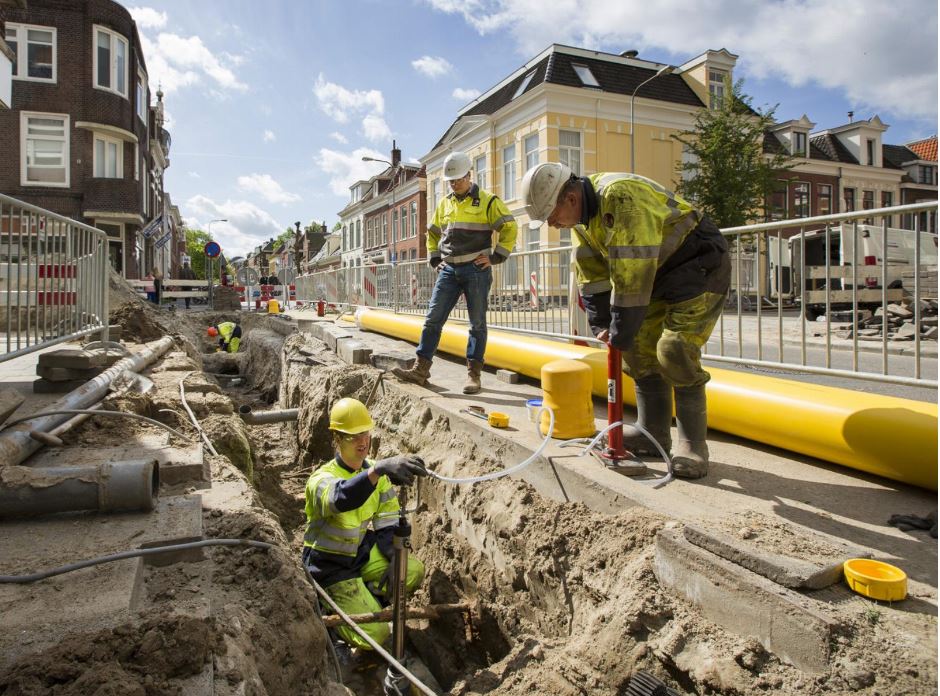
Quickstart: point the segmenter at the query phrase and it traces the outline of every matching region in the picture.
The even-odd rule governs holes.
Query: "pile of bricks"
[[[910,303],[888,304],[886,310],[879,306],[873,314],[865,310],[866,316],[859,319],[857,323],[858,340],[882,340],[885,331],[889,341],[914,341],[919,329],[915,325],[914,308]],[[938,340],[938,305],[937,300],[925,299],[920,302],[920,340]],[[853,328],[849,326],[846,338],[853,338]]]
[[[40,378],[33,382],[33,393],[67,393],[80,387],[122,358],[122,355],[115,353],[106,354],[86,351],[79,348],[65,348],[40,354],[36,371]]]

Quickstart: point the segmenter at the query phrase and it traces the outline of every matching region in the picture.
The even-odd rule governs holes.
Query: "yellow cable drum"
[[[739,436],[927,489],[937,490],[937,444],[938,408],[934,404],[710,367],[711,380],[707,386],[709,427]],[[580,360],[592,368],[593,394],[607,398],[607,351],[502,331],[489,330],[485,363],[539,379],[543,364],[560,359]],[[418,343],[424,318],[363,309],[356,314],[360,328]],[[447,323],[443,329],[439,350],[461,357],[466,353],[467,325]],[[631,380],[624,374],[624,402],[636,405]]]

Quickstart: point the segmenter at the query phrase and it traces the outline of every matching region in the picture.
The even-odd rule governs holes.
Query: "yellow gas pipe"
[[[933,404],[709,367],[712,378],[707,387],[709,427],[746,438],[927,489],[937,490],[937,452],[938,408]],[[507,332],[489,330],[485,363],[539,379],[542,365],[557,359],[574,359],[587,363],[592,369],[594,395],[607,397],[607,359],[605,350],[583,347]],[[361,308],[356,317],[360,328],[418,343],[424,318]],[[467,339],[466,326],[445,324],[438,350],[464,357]],[[624,374],[624,402],[636,405],[631,380]]]

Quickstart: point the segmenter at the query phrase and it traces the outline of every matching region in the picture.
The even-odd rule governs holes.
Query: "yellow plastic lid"
[[[907,593],[907,577],[903,570],[890,564],[870,559],[850,559],[844,562],[843,569],[847,584],[853,591],[873,599],[884,601],[896,601],[903,600]]]
[[[506,428],[509,424],[509,415],[499,412],[490,412],[488,415],[488,424],[493,427],[498,428]]]

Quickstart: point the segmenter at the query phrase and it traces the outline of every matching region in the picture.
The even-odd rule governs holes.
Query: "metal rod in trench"
[[[392,655],[398,662],[403,663],[405,650],[405,635],[407,615],[407,578],[408,556],[411,545],[411,526],[406,516],[407,491],[402,489],[400,493],[401,503],[399,520],[393,534],[394,555],[392,573],[392,620],[393,624],[392,643]],[[407,692],[407,679],[391,665],[388,668],[384,684],[385,696],[404,696]]]
[[[621,350],[608,344],[608,424],[622,423],[623,418],[622,358]],[[608,434],[608,447],[599,455],[613,464],[632,458],[632,454],[623,447],[623,429],[621,425],[611,429]]]

